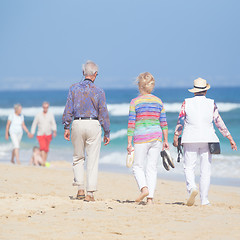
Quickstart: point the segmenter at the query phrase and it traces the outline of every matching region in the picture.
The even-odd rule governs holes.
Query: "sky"
[[[130,88],[135,87],[134,82],[139,73],[148,71],[156,78],[156,87],[192,87],[194,78],[203,77],[213,86],[240,86],[240,0],[100,0],[0,0],[0,90],[53,89],[67,89],[72,83],[82,81],[82,64],[88,60],[95,61],[99,66],[99,74],[95,84],[104,88]]]

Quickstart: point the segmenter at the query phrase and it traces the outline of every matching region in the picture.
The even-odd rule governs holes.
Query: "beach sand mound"
[[[139,193],[133,176],[113,173],[99,173],[99,191],[95,194],[96,202],[86,202],[75,199],[77,189],[71,186],[73,175],[68,165],[56,163],[56,168],[53,163],[51,168],[20,166],[5,164],[0,164],[1,183],[0,188],[0,218],[1,224],[0,239],[72,239],[103,240],[118,239],[150,239],[154,240],[161,239],[167,240],[172,239],[240,239],[240,188],[216,186],[212,186],[210,192],[210,200],[213,205],[204,207],[200,205],[199,194],[193,207],[185,206],[186,196],[185,183],[179,182],[158,180],[154,205],[148,206],[143,203],[137,204],[133,201]]]

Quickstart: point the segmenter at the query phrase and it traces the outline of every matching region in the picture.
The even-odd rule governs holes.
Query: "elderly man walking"
[[[83,66],[83,74],[85,78],[82,82],[73,84],[70,88],[62,120],[65,129],[64,136],[66,140],[70,141],[70,124],[74,118],[71,129],[71,138],[74,149],[73,160],[73,164],[74,180],[73,185],[78,187],[77,199],[83,199],[88,202],[91,201],[95,201],[93,194],[97,189],[98,165],[101,143],[101,126],[103,127],[104,133],[104,146],[110,143],[110,124],[104,91],[94,84],[98,71],[98,67],[93,61],[87,61]],[[87,181],[86,186],[87,194],[85,197],[84,172],[85,152],[86,150],[87,164]]]
[[[31,130],[32,138],[35,133],[36,129],[36,127],[38,127],[37,136],[38,141],[44,166],[46,162],[49,150],[49,146],[52,139],[52,134],[55,138],[57,133],[57,128],[54,116],[50,111],[49,113],[48,109],[50,104],[47,102],[43,102],[42,106],[44,110],[36,115],[32,124]]]

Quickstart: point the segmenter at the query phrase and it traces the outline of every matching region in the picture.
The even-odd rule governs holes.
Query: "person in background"
[[[174,146],[178,146],[178,138],[182,133],[182,142],[184,149],[184,160],[183,164],[186,180],[187,189],[189,196],[187,203],[188,206],[192,206],[195,202],[195,198],[198,193],[197,187],[196,187],[194,170],[196,165],[197,159],[200,158],[200,196],[202,205],[209,205],[210,203],[208,199],[208,193],[210,185],[211,165],[212,154],[210,152],[208,143],[220,142],[215,133],[213,122],[214,122],[216,126],[224,137],[228,138],[229,141],[233,150],[237,150],[237,146],[222,119],[219,113],[216,103],[212,99],[206,98],[207,91],[210,87],[206,80],[199,78],[194,81],[194,88],[188,90],[193,93],[195,97],[186,99],[185,100],[182,105],[174,135]]]
[[[78,187],[77,199],[83,199],[88,202],[91,201],[95,201],[93,194],[97,189],[98,165],[101,143],[101,126],[103,127],[104,133],[104,146],[110,143],[110,124],[104,91],[94,84],[96,77],[98,74],[98,67],[93,61],[87,61],[83,66],[83,74],[85,78],[83,82],[73,84],[70,88],[65,108],[62,119],[65,131],[64,138],[70,142],[70,124],[74,118],[71,129],[71,138],[74,149],[73,160],[73,164],[74,180],[73,185]],[[86,186],[87,194],[85,197],[84,172],[85,152],[86,150],[87,164],[87,182]]]
[[[30,165],[41,166],[45,165],[43,163],[43,162],[41,154],[39,147],[34,146],[33,149],[33,151],[32,156],[30,161]]]
[[[42,158],[43,162],[43,166],[46,163],[49,150],[49,146],[52,139],[52,136],[56,138],[57,132],[57,128],[54,116],[51,112],[48,111],[49,107],[49,103],[47,102],[43,102],[42,106],[43,110],[44,111],[40,112],[36,115],[32,124],[31,131],[31,137],[33,137],[35,133],[36,129],[38,126],[37,137],[39,144]]]
[[[22,138],[23,132],[23,130],[27,133],[28,137],[31,137],[31,135],[26,126],[24,122],[24,117],[22,113],[22,106],[19,104],[15,104],[14,107],[14,113],[10,114],[7,121],[6,128],[5,136],[6,140],[8,140],[10,135],[11,141],[12,139],[13,148],[12,152],[11,163],[15,164],[15,160],[14,160],[16,157],[16,163],[19,164],[20,164],[19,154],[20,144]]]
[[[147,196],[147,204],[153,204],[153,199],[156,186],[157,176],[157,163],[159,159],[161,150],[169,148],[168,139],[168,127],[165,110],[162,101],[157,97],[150,93],[153,91],[155,84],[155,79],[150,73],[146,72],[140,74],[137,79],[140,95],[132,100],[130,104],[128,127],[127,133],[128,137],[128,143],[127,150],[129,155],[133,149],[132,143],[132,139],[134,143],[134,155],[133,172],[141,192],[139,196],[136,200],[136,202],[140,202]],[[144,169],[145,161],[146,163],[146,169]],[[162,141],[162,134],[164,140]]]

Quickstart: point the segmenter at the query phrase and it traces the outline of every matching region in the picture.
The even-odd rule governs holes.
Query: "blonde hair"
[[[148,94],[152,92],[155,86],[155,80],[153,76],[149,72],[145,72],[140,74],[139,75],[136,80],[137,80],[138,85],[140,93],[148,93]]]

